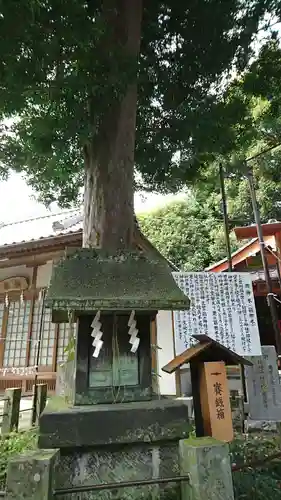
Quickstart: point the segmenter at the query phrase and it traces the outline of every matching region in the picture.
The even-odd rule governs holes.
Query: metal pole
[[[222,201],[222,206],[223,212],[224,226],[225,240],[227,252],[228,266],[228,271],[232,273],[232,258],[230,242],[229,233],[229,226],[227,208],[226,195],[225,191],[224,174],[223,168],[221,164],[219,168],[220,182]]]
[[[274,297],[273,288],[266,256],[265,247],[259,210],[257,202],[255,189],[254,184],[253,173],[251,169],[247,169],[246,174],[249,184],[250,191],[253,210],[254,214],[261,254],[268,294],[267,295],[268,305],[269,305],[272,321],[275,339],[278,357],[281,355],[281,337],[278,324],[278,320],[279,320],[277,311],[276,304]]]
[[[164,478],[157,478],[141,480],[129,481],[110,483],[99,484],[85,485],[75,486],[67,488],[58,489],[53,491],[53,496],[56,497],[60,496],[64,496],[68,494],[88,492],[109,490],[121,488],[125,488],[138,487],[159,484],[165,484],[172,483],[185,482],[189,483],[190,479],[190,475],[185,475],[181,476],[177,476]]]
[[[39,332],[37,348],[36,359],[36,363],[34,383],[33,405],[32,420],[32,424],[33,426],[36,421],[36,416],[37,418],[36,412],[37,402],[38,392],[37,388],[38,382],[38,368],[40,360],[41,348],[43,333],[44,314],[45,304],[45,297],[46,291],[44,288],[42,291],[42,303],[40,321]]]
[[[223,167],[221,163],[219,169],[222,203],[223,214],[224,224],[224,229],[226,248],[227,252],[228,264],[228,272],[232,272],[233,270],[232,257],[230,241],[229,232],[229,224],[227,208],[227,202],[225,189],[224,174]],[[240,365],[241,380],[243,396],[244,398],[244,403],[247,403],[248,400],[247,396],[247,392],[245,376],[245,370],[243,365]],[[245,431],[244,424],[243,426],[243,432]]]

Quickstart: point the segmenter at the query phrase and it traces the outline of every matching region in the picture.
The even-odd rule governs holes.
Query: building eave
[[[78,244],[82,245],[82,230],[77,231],[55,236],[47,237],[43,237],[39,239],[4,245],[0,247],[0,257],[4,257],[8,258],[20,255],[33,253],[37,253],[43,250],[58,249],[58,250],[66,246]]]
[[[33,255],[37,255],[43,252],[53,252],[62,250],[67,247],[82,246],[82,228],[80,230],[63,234],[26,241],[4,245],[0,246],[0,259],[12,259],[20,256],[21,257]],[[164,257],[162,255],[154,246],[143,234],[138,227],[135,227],[135,244],[140,247],[140,249],[150,252],[162,257],[169,265],[173,271],[180,271],[174,264]]]
[[[233,268],[239,264],[244,261],[248,258],[253,256],[260,252],[260,248],[258,238],[254,238],[232,254],[232,262]],[[228,270],[228,259],[224,259],[220,261],[209,266],[205,271],[214,272],[223,272]],[[267,235],[269,236],[265,236],[265,243],[272,248],[275,249],[275,241],[273,236]]]
[[[234,228],[234,232],[238,240],[243,240],[257,237],[257,229],[256,225],[251,225],[249,226],[243,226]],[[281,233],[281,222],[272,222],[270,223],[262,224],[262,228],[263,236],[272,236],[278,233]]]

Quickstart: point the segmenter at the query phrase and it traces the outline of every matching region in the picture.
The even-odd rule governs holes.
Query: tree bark
[[[99,127],[98,140],[89,144],[84,148],[85,170],[83,247],[99,247],[111,250],[129,248],[133,242],[134,220],[133,180],[137,99],[137,74],[134,82],[130,81],[121,99],[112,98],[112,102],[104,114],[102,122]],[[142,0],[105,0],[104,5],[107,22],[112,26],[110,43],[117,43],[122,46],[124,54],[137,59],[139,54],[141,34]],[[126,74],[119,77],[126,78]]]

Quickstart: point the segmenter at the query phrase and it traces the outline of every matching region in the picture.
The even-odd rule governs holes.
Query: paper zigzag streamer
[[[131,352],[135,353],[139,347],[140,339],[141,338],[137,337],[138,333],[138,329],[136,327],[135,312],[136,311],[132,311],[128,322],[129,330],[128,334],[130,335],[129,343],[132,345],[131,350]]]
[[[95,348],[93,353],[93,357],[98,358],[101,349],[103,344],[103,341],[101,340],[103,333],[101,330],[101,322],[99,321],[100,317],[100,311],[98,311],[93,320],[91,324],[91,328],[93,329],[91,335],[94,339],[92,343],[93,347]]]

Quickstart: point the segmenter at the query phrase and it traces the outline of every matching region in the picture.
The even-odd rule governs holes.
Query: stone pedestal
[[[185,475],[189,474],[190,478],[189,483],[182,483],[182,493],[181,500],[234,500],[232,477],[228,445],[220,442],[208,437],[201,438],[189,439],[180,441],[179,450],[180,448],[180,469],[181,475]]]
[[[56,490],[76,486],[139,480],[168,477],[179,475],[179,440],[188,437],[190,426],[188,422],[188,408],[184,401],[165,400],[107,405],[96,405],[84,407],[67,407],[61,399],[55,398],[48,406],[41,417],[40,426],[39,447],[60,448],[60,456],[55,479]],[[98,500],[152,498],[169,498],[169,488],[173,488],[174,494],[179,497],[179,485],[154,486],[89,492],[78,495],[81,500]],[[63,500],[69,500],[69,495],[59,497]]]
[[[55,475],[56,466],[59,458],[59,450],[39,450],[22,455],[12,460],[8,465],[7,482],[7,493],[6,500],[55,500],[53,495]]]

